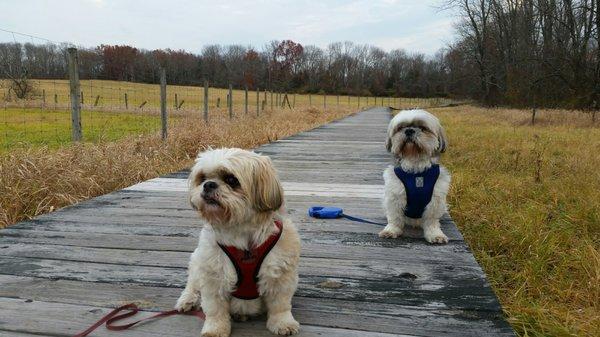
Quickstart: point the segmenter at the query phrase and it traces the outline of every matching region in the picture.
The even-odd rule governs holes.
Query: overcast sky
[[[331,42],[350,41],[375,45],[387,50],[402,48],[410,52],[420,52],[431,55],[451,41],[454,34],[453,23],[455,19],[451,13],[437,10],[440,0],[423,1],[395,0],[354,0],[344,1],[312,0],[255,0],[251,1],[161,0],[131,1],[125,0],[0,0],[0,29],[25,33],[46,38],[58,42],[71,42],[77,45],[94,46],[101,44],[128,44],[139,48],[152,49],[160,48],[183,49],[198,54],[204,45],[216,43],[251,45],[260,48],[270,40],[290,39],[297,42],[325,47]],[[13,34],[0,31],[0,42],[13,41]],[[14,39],[23,42],[40,41],[15,35]]]

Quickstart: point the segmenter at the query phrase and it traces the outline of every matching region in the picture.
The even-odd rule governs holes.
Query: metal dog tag
[[[416,177],[415,184],[417,188],[421,188],[424,187],[424,177]]]

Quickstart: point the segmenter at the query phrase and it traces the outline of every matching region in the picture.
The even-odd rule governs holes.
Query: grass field
[[[461,106],[463,107],[431,109],[444,123],[450,139],[450,146],[442,161],[454,175],[450,196],[451,213],[486,273],[500,299],[512,325],[521,336],[600,336],[600,124],[592,125],[590,115],[571,111],[539,111],[535,127],[530,125],[530,111],[487,109]]]
[[[35,146],[15,147],[0,154],[0,228],[25,219],[92,197],[189,166],[199,150],[208,147],[232,146],[249,148],[309,129],[349,114],[355,110],[341,108],[322,111],[312,108],[272,112],[268,111],[258,117],[248,114],[231,120],[225,116],[216,117],[208,124],[199,119],[183,117],[170,125],[167,141],[162,141],[158,133],[136,135],[114,136],[119,140],[93,143],[74,143],[52,149],[47,146]],[[119,114],[119,121],[124,121]]]
[[[0,126],[0,152],[20,145],[21,147],[45,145],[54,148],[71,142],[71,113],[63,110],[45,110],[33,108],[8,108],[0,111],[0,118],[3,122]],[[84,128],[84,141],[96,142],[116,140],[128,134],[142,134],[156,132],[161,128],[160,117],[156,114],[143,114],[112,112],[106,112],[83,110],[82,115],[82,124]]]
[[[83,106],[91,109],[110,110],[146,110],[157,109],[160,105],[160,90],[159,85],[118,81],[96,80],[80,80],[80,86],[83,97]],[[290,106],[299,108],[308,106],[319,107],[336,106],[358,108],[375,105],[388,106],[429,106],[435,104],[442,104],[448,100],[432,98],[407,98],[352,96],[313,94],[287,94]],[[39,107],[44,103],[47,108],[60,107],[69,107],[69,80],[31,80],[34,87],[34,98],[26,102],[18,102],[22,104]],[[204,105],[204,87],[191,86],[167,85],[167,107],[175,108],[176,103],[181,106],[180,110],[202,110]],[[248,91],[249,112],[256,112],[257,98],[262,110],[262,100],[266,101],[266,108],[270,109],[272,99],[274,108],[283,104],[284,96],[277,93],[265,92],[263,87],[257,95],[257,91]],[[210,87],[209,92],[209,108],[226,107],[228,89]],[[241,113],[245,102],[245,90],[232,90],[234,109]],[[8,81],[0,79],[0,98],[10,98],[9,102],[16,102],[15,96],[8,93]],[[125,103],[127,93],[127,108]]]
[[[82,80],[80,84],[82,96],[82,125],[84,141],[116,140],[128,135],[139,135],[154,132],[160,129],[160,121],[158,117],[160,101],[160,89],[158,85],[124,82],[96,80]],[[34,91],[30,98],[18,100],[8,89],[8,82],[0,80],[0,152],[10,151],[13,147],[27,147],[45,145],[53,148],[69,143],[71,138],[69,84],[68,80],[32,80]],[[349,109],[358,110],[369,106],[380,105],[401,107],[426,106],[445,104],[449,100],[437,99],[386,98],[289,94],[284,105],[285,95],[261,91],[257,98],[257,93],[251,91],[248,95],[248,114],[257,115],[257,101],[260,113],[282,111],[291,109],[297,111],[312,107],[321,111],[333,109]],[[202,121],[204,105],[204,89],[201,87],[168,85],[167,90],[167,104],[170,121],[176,121],[185,117]],[[227,108],[228,89],[209,88],[209,121],[230,115]],[[232,90],[234,118],[239,118],[246,114],[245,107],[245,92],[241,90]]]

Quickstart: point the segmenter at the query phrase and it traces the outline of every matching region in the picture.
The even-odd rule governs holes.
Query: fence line
[[[164,72],[160,70],[161,84],[153,84],[79,79],[76,50],[68,53],[72,66],[68,68],[71,80],[27,80],[28,90],[19,93],[11,79],[0,79],[0,119],[0,152],[15,147],[37,145],[59,146],[72,141],[89,141],[113,140],[128,135],[156,133],[166,139],[169,128],[185,119],[202,123],[207,123],[216,118],[234,118],[250,115],[251,105],[255,106],[256,118],[267,112],[301,109],[361,109],[369,107],[369,96],[336,95],[334,102],[327,94],[318,95],[311,93],[305,95],[264,89],[244,87],[240,90],[234,90],[231,84],[226,89],[212,88],[207,80],[199,87],[168,85],[168,78],[161,78]],[[425,107],[447,104],[449,99],[413,99],[388,97],[388,104],[396,108]],[[375,103],[383,105],[383,97],[380,101]],[[322,99],[322,104],[315,104]]]

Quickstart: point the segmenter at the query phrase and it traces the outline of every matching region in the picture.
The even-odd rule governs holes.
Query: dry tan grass
[[[231,146],[249,148],[306,130],[350,114],[352,109],[329,109],[325,112],[310,108],[301,110],[266,113],[258,118],[250,115],[237,118],[232,121],[223,119],[206,124],[198,119],[186,119],[169,128],[169,138],[165,143],[156,136],[129,137],[118,141],[95,144],[77,144],[54,150],[43,148],[14,150],[0,157],[0,228],[31,217],[44,213],[154,177],[189,166],[199,150],[208,146]]]
[[[449,150],[443,161],[454,175],[450,196],[451,213],[484,269],[506,312],[512,325],[520,336],[600,336],[600,130],[598,122],[592,126],[590,114],[570,111],[539,111],[536,126],[529,125],[532,112],[509,109],[487,109],[469,106],[430,109],[443,120],[450,139]]]
[[[599,126],[600,118],[600,114],[594,117],[592,112],[554,109],[536,109],[535,120],[534,125],[539,126],[580,127],[586,128]],[[527,110],[504,108],[487,108],[486,113],[489,120],[504,124],[508,123],[517,126],[528,126],[532,124],[532,109]]]

